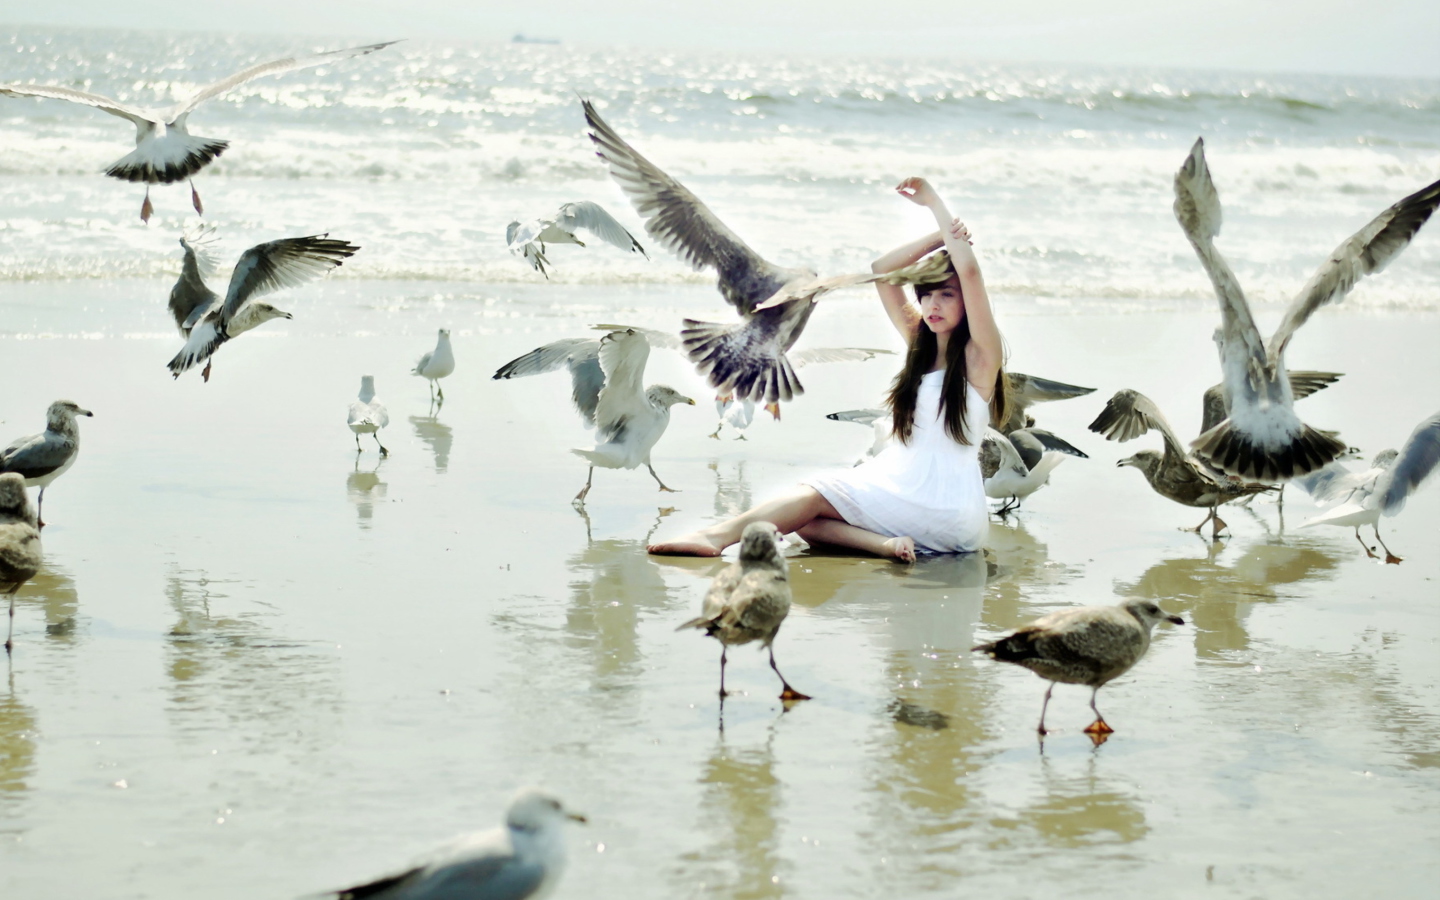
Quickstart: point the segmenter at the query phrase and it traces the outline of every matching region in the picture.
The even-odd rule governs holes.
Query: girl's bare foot
[[[916,559],[914,539],[908,537],[896,537],[884,541],[882,545],[887,555],[907,563],[914,563]]]
[[[702,532],[694,532],[669,541],[648,545],[647,553],[659,555],[683,555],[705,557],[715,557],[721,555],[723,547],[719,546]]]

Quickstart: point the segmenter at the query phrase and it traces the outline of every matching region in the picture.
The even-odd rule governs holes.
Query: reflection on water
[[[447,470],[453,439],[453,431],[451,427],[440,422],[438,418],[440,406],[431,406],[430,415],[424,417],[411,415],[408,419],[416,435],[426,446],[432,454],[435,473],[444,474]]]
[[[780,897],[787,891],[789,867],[781,853],[779,828],[775,813],[781,803],[780,781],[774,770],[773,729],[762,746],[734,750],[721,739],[701,772],[700,783],[704,785],[696,831],[714,838],[705,849],[684,854],[681,878],[686,885],[698,884],[707,895],[746,900]]]
[[[1140,798],[1097,774],[1098,760],[1092,756],[1086,763],[1084,773],[1059,773],[1048,758],[1041,757],[1044,794],[1013,817],[1001,818],[1000,823],[1024,829],[1014,840],[1015,844],[1025,846],[1036,836],[1050,847],[1075,848],[1111,844],[1127,844],[1142,839],[1150,830]]]
[[[998,571],[987,597],[984,620],[988,628],[997,631],[1008,631],[1037,617],[1033,608],[1036,602],[1053,603],[1054,588],[1077,581],[1081,574],[1076,568],[1049,559],[1048,547],[1029,533],[1021,520],[1003,522],[991,521],[985,546],[994,556]]]
[[[738,515],[754,506],[751,489],[746,472],[746,462],[742,460],[723,463],[714,459],[708,466],[715,474],[715,486],[714,509],[717,518],[724,519]],[[722,464],[728,470],[722,472]]]
[[[14,674],[11,669],[8,673],[7,693],[0,700],[0,814],[5,813],[14,800],[18,800],[28,788],[27,780],[35,775],[37,722],[34,710],[20,701],[15,693]],[[0,833],[8,832],[0,826]]]
[[[283,753],[327,742],[340,726],[341,699],[336,659],[311,645],[276,638],[261,624],[256,613],[232,615],[217,614],[215,609],[236,606],[226,589],[236,582],[212,581],[204,573],[177,569],[168,576],[166,595],[178,619],[166,639],[165,665],[170,684],[168,712],[178,733],[195,738],[217,731],[227,732],[259,754]]]
[[[1202,556],[1189,556],[1161,561],[1151,566],[1135,582],[1118,584],[1115,592],[1123,598],[1139,597],[1155,600],[1171,613],[1189,613],[1185,618],[1194,620],[1196,649],[1200,657],[1217,657],[1248,648],[1249,639],[1243,623],[1253,604],[1272,602],[1284,595],[1278,588],[1283,585],[1334,579],[1339,558],[1321,550],[1318,545],[1270,543],[1262,539],[1247,546],[1229,567],[1216,562],[1220,556],[1231,556],[1221,544],[1207,544]]]
[[[22,608],[33,606],[37,600],[44,611],[46,638],[65,642],[74,641],[78,608],[78,595],[74,580],[65,567],[56,561],[53,555],[47,555],[43,569],[16,594],[16,615],[20,616]]]
[[[348,499],[356,508],[359,526],[363,529],[370,529],[375,502],[385,499],[388,488],[387,484],[380,480],[379,471],[387,457],[378,457],[370,470],[361,470],[360,459],[357,455],[353,472],[347,476],[346,486]]]

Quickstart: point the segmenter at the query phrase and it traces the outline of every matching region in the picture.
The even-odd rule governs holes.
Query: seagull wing
[[[555,371],[563,366],[568,368],[572,378],[573,391],[572,400],[588,426],[594,426],[599,395],[605,383],[605,377],[598,358],[602,340],[591,338],[566,339],[542,346],[501,366],[492,377],[493,380],[503,380]]]
[[[0,453],[0,472],[15,472],[27,479],[43,477],[60,468],[76,451],[76,446],[66,439],[47,431],[17,439]]]
[[[1072,445],[1063,439],[1046,430],[1030,428],[1024,430],[1038,441],[1046,451],[1052,451],[1082,458],[1089,458],[1087,454]]]
[[[456,841],[410,869],[334,893],[336,900],[385,900],[392,897],[439,898],[463,897],[494,898],[521,898],[531,896],[543,883],[547,870],[537,862],[527,861],[516,855],[505,835],[487,832]]]
[[[204,273],[213,270],[213,261],[203,250],[206,232],[194,237],[187,235],[180,240],[184,251],[181,275],[172,289],[168,306],[181,333],[188,336],[193,327],[218,303],[219,297],[205,284]]]
[[[1007,436],[992,428],[988,427],[982,440],[982,449],[989,450],[998,457],[997,471],[1002,468],[1010,468],[1022,476],[1028,474],[1030,470],[1020,455],[1019,450],[1015,447]]]
[[[124,104],[104,96],[57,86],[22,84],[0,84],[0,94],[12,96],[28,96],[69,101],[93,107],[110,114],[130,121],[143,131],[157,124],[163,124],[162,118],[158,113]]]
[[[1380,508],[1386,516],[1394,516],[1402,509],[1408,497],[1435,474],[1440,464],[1440,412],[1420,423],[1401,448],[1395,460],[1376,485]]]
[[[340,240],[329,239],[327,234],[306,237],[290,238],[264,243],[251,248],[242,255],[233,272],[218,324],[222,329],[249,300],[276,290],[305,283],[340,265],[361,248]]]
[[[644,336],[638,332],[628,330],[609,334],[600,340],[599,363],[604,373],[605,383],[599,394],[595,412],[595,421],[599,432],[598,440],[621,440],[628,419],[635,414],[646,411],[649,405],[643,386],[644,371],[650,348]]]
[[[347,424],[353,426],[359,424],[380,424],[372,417],[369,404],[357,400],[351,403],[348,411]]]
[[[1104,435],[1107,440],[1124,442],[1140,436],[1153,429],[1160,431],[1164,439],[1166,457],[1183,459],[1189,455],[1168,422],[1153,401],[1133,389],[1122,389],[1113,396],[1099,415],[1089,426],[1089,430]]]
[[[826,418],[830,420],[852,422],[870,427],[880,418],[889,414],[886,410],[878,409],[856,409],[827,414]]]
[[[794,278],[794,274],[767,261],[750,248],[708,209],[691,191],[645,158],[609,127],[587,99],[583,104],[586,120],[593,130],[590,134],[600,156],[645,223],[646,231],[657,241],[696,269],[713,268],[718,272],[720,293],[745,316]]]
[[[637,252],[648,258],[648,254],[635,238],[610,214],[597,203],[590,201],[578,201],[565,204],[560,208],[556,218],[556,224],[572,233],[577,229],[582,228],[594,234],[617,248],[630,252]]]
[[[1023,409],[1034,403],[1069,399],[1094,393],[1095,388],[1082,387],[1016,372],[1007,372],[1008,386],[1008,395],[1012,404],[1019,403]]]
[[[609,332],[630,330],[643,335],[653,348],[679,351],[681,347],[681,339],[678,334],[633,326],[613,324],[597,324],[590,326],[594,329]]]
[[[864,348],[813,348],[788,354],[791,363],[796,368],[815,363],[866,361],[878,355],[894,355],[891,350]]]
[[[1320,307],[1342,299],[1362,277],[1380,271],[1402,252],[1440,204],[1440,180],[1398,201],[1337,247],[1314,274],[1291,304],[1269,343],[1269,357],[1272,363],[1279,360],[1295,331]]]
[[[169,112],[167,120],[172,122],[191,112],[202,103],[254,79],[270,75],[277,75],[371,53],[398,42],[392,41],[351,48],[308,56],[283,58],[254,65],[207,86]]]

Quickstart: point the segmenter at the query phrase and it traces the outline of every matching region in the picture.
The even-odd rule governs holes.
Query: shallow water
[[[544,292],[449,283],[326,282],[293,294],[297,320],[250,334],[217,356],[212,383],[164,377],[178,339],[165,333],[161,279],[8,284],[6,305],[33,318],[0,338],[3,434],[33,432],[48,401],[68,395],[97,414],[82,422],[82,459],[47,495],[46,572],[19,594],[15,651],[0,698],[0,890],[7,896],[290,897],[379,875],[459,832],[490,826],[516,785],[543,782],[592,819],[571,835],[571,864],[558,896],[696,897],[1053,896],[1298,896],[1428,892],[1440,870],[1438,547],[1440,492],[1427,490],[1381,527],[1403,565],[1368,562],[1348,530],[1296,528],[1314,509],[1291,491],[1283,515],[1269,499],[1224,513],[1234,535],[1215,546],[1185,531],[1204,514],[1164,502],[1114,461],[1158,440],[1112,445],[1083,429],[1113,390],[1130,385],[1155,398],[1183,436],[1197,430],[1200,392],[1215,375],[1211,312],[1056,316],[1022,304],[1001,313],[1015,369],[1098,387],[1094,396],[1036,409],[1042,422],[1092,455],[1065,463],[1017,516],[992,526],[986,558],[936,558],[913,566],[804,553],[792,559],[796,606],[775,647],[788,679],[816,699],[783,712],[763,654],[737,649],[723,720],[717,707],[718,646],[675,625],[693,614],[717,562],[646,558],[643,541],[739,510],[821,465],[850,465],[869,444],[868,431],[823,419],[824,412],[873,404],[893,364],[848,364],[804,370],[808,392],[742,441],[712,441],[709,394],[676,355],[654,353],[649,380],[670,382],[701,402],[677,409],[654,465],[679,494],[660,494],[644,472],[598,472],[585,517],[568,506],[586,472],[566,448],[585,445],[562,375],[493,383],[494,367],[552,337],[580,333],[598,314],[658,327],[715,304],[707,287],[553,287]],[[1291,366],[1349,370],[1343,381],[1303,402],[1303,417],[1373,452],[1400,443],[1434,405],[1440,317],[1427,313],[1359,313],[1342,307],[1316,317],[1293,346]],[[976,658],[970,645],[1055,608],[1152,596],[1188,624],[1162,628],[1146,660],[1099,696],[1116,735],[1098,750],[1079,731],[1090,720],[1085,689],[1058,687],[1043,754],[1033,732],[1045,683],[1025,671]],[[894,344],[863,291],[817,312],[807,344]],[[342,416],[366,372],[391,412],[388,460],[356,451]],[[442,324],[453,326],[459,366],[438,413],[408,367]]]

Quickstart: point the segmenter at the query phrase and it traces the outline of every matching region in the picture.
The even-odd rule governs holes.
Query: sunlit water
[[[1223,246],[1262,298],[1282,301],[1337,242],[1394,199],[1440,175],[1435,84],[1125,72],[944,69],[929,64],[620,55],[560,48],[401,46],[344,68],[254,84],[195,119],[236,146],[197,182],[235,255],[251,241],[328,228],[366,247],[329,282],[275,296],[297,319],[265,326],[219,353],[210,385],[162,369],[179,344],[164,309],[187,200],[178,188],[155,192],[161,215],[147,230],[134,219],[140,193],[94,173],[126,150],[128,125],[58,104],[0,103],[0,311],[0,437],[36,431],[48,401],[70,396],[88,408],[79,463],[47,493],[46,571],[19,594],[15,651],[0,698],[0,895],[287,898],[385,873],[459,832],[491,826],[514,786],[542,782],[586,814],[559,897],[1183,896],[1425,895],[1440,874],[1440,731],[1439,492],[1429,489],[1381,527],[1403,565],[1377,566],[1345,529],[1298,529],[1315,508],[1296,494],[1224,512],[1233,536],[1215,546],[1184,531],[1204,514],[1167,503],[1114,461],[1159,440],[1110,445],[1084,429],[1113,390],[1134,386],[1157,400],[1183,437],[1196,433],[1201,389],[1216,380],[1209,288],[1169,214],[1169,177],[1196,134],[1205,133],[1228,214]],[[718,646],[676,626],[695,613],[716,563],[646,558],[643,542],[746,508],[817,468],[852,464],[870,435],[822,414],[874,403],[894,369],[883,361],[803,370],[807,393],[740,441],[711,441],[710,393],[678,356],[655,352],[649,373],[700,401],[677,409],[654,465],[679,494],[659,494],[645,472],[598,472],[585,517],[568,506],[586,471],[567,448],[586,444],[562,375],[493,383],[501,362],[600,319],[671,328],[681,315],[727,316],[715,293],[672,260],[560,249],[556,285],[531,278],[497,241],[506,220],[586,196],[635,221],[589,153],[572,90],[604,99],[617,127],[695,188],[763,253],[836,271],[868,260],[918,227],[885,187],[912,170],[933,174],[974,224],[1016,369],[1098,387],[1094,396],[1036,412],[1093,458],[1067,461],[1016,518],[992,525],[986,557],[932,559],[915,566],[804,554],[792,559],[796,606],[775,647],[786,677],[815,699],[784,712],[762,653],[736,650],[727,677],[739,694],[717,709]],[[1426,231],[1401,260],[1296,337],[1291,365],[1345,371],[1346,379],[1303,403],[1304,417],[1372,453],[1400,442],[1436,405],[1440,241]],[[1116,736],[1097,750],[1085,737],[1088,690],[1058,687],[1043,754],[1033,734],[1044,682],[967,652],[977,642],[1058,607],[1151,596],[1188,623],[1161,629],[1147,659],[1099,696]],[[265,39],[21,32],[25,79],[93,78],[90,88],[160,103],[198,80],[179,61],[223,72],[277,49]],[[860,291],[816,312],[806,343],[899,346]],[[356,451],[342,416],[366,372],[391,410],[387,460]],[[441,325],[453,328],[459,366],[437,411],[408,369]]]

